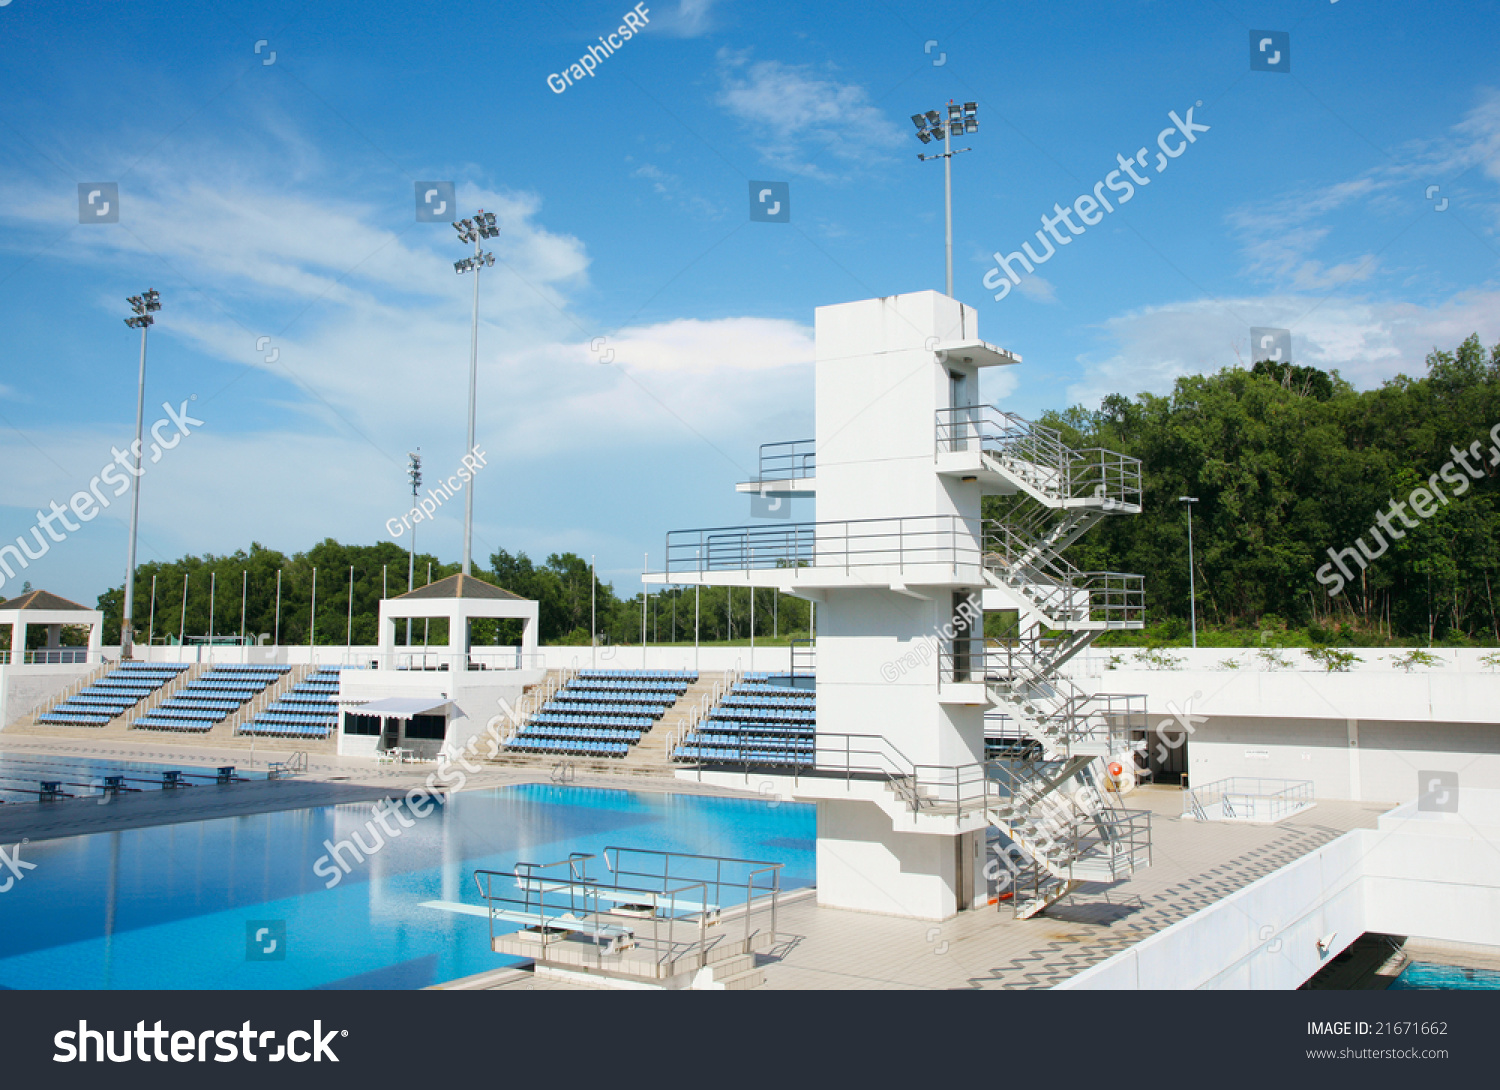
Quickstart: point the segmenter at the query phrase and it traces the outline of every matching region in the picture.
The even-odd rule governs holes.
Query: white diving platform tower
[[[1079,572],[1060,553],[1105,515],[1140,512],[1140,462],[1111,452],[1069,450],[1056,432],[979,402],[980,368],[1018,365],[1021,357],[978,339],[976,311],[939,292],[925,291],[816,309],[816,438],[764,447],[761,474],[739,491],[816,498],[817,522],[671,532],[665,571],[645,575],[645,582],[770,587],[817,602],[816,741],[813,765],[797,771],[704,763],[686,775],[766,791],[817,804],[817,893],[819,904],[924,919],[943,919],[995,898],[1001,858],[1021,859],[1029,890],[1006,880],[1018,915],[1033,915],[1084,881],[1118,881],[1149,861],[1149,823],[1144,813],[1123,810],[1108,787],[1107,762],[1131,763],[1131,729],[1144,732],[1144,706],[1133,699],[1086,694],[1056,673],[1102,630],[1141,627],[1143,595],[1140,576]],[[982,620],[1003,613],[1012,638],[986,640]],[[1007,496],[1004,518],[986,521],[980,507],[985,496]]]

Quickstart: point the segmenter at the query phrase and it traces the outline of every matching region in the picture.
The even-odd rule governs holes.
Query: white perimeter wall
[[[94,669],[96,664],[54,664],[50,665],[0,665],[0,726],[7,725],[26,716],[53,697],[63,692],[68,686]]]
[[[1377,830],[1356,830],[1059,985],[1059,989],[1294,989],[1366,931],[1443,941],[1500,946],[1500,853],[1492,848],[1500,829],[1500,792],[1460,790],[1457,813],[1421,812],[1413,802],[1380,817]]]

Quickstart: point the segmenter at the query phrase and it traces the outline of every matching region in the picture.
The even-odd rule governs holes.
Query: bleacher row
[[[698,678],[692,671],[602,670],[582,670],[530,719],[506,747],[519,752],[622,758]]]
[[[805,767],[813,764],[815,743],[815,693],[811,690],[775,685],[776,674],[747,674],[673,751],[673,759],[686,761],[792,767]]]
[[[330,737],[337,726],[339,710],[337,704],[340,672],[345,669],[361,669],[357,666],[326,666],[310,675],[255,716],[252,721],[241,726],[236,733],[246,736],[316,739]]]
[[[237,711],[266,688],[281,680],[291,669],[287,666],[255,665],[224,665],[209,670],[148,713],[135,719],[132,725],[134,729],[142,729],[194,733],[205,733]]]
[[[187,665],[126,662],[110,673],[64,701],[52,710],[37,717],[39,723],[70,726],[103,726],[135,706],[188,669]]]

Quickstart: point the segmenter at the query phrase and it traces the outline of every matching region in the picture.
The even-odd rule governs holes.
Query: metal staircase
[[[985,521],[982,530],[982,567],[987,586],[995,592],[985,604],[1017,613],[1020,638],[1001,641],[958,639],[942,669],[952,668],[954,681],[983,680],[989,704],[1001,711],[1015,737],[1032,742],[1010,758],[986,763],[985,815],[1009,857],[1025,861],[1011,892],[1014,912],[1021,919],[1036,915],[1086,881],[1114,882],[1150,861],[1149,813],[1123,810],[1105,788],[1105,759],[1129,759],[1132,726],[1144,727],[1144,702],[1138,698],[1085,693],[1058,671],[1104,631],[1142,628],[1144,621],[1143,578],[1134,574],[1080,571],[1061,554],[1108,514],[1137,514],[1141,509],[1140,460],[1105,450],[1073,451],[1058,432],[988,406],[969,406],[938,413],[938,455],[978,456],[980,471],[1013,497],[1004,517]]]

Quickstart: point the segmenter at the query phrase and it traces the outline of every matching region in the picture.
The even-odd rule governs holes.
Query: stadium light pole
[[[141,295],[126,298],[133,312],[132,316],[124,319],[128,327],[140,329],[141,335],[139,366],[135,445],[132,449],[136,464],[131,473],[132,507],[129,533],[127,567],[121,625],[121,659],[126,660],[133,658],[133,614],[141,469],[140,464],[143,442],[143,419],[147,332],[161,306],[159,292],[151,289]]]
[[[422,481],[420,448],[415,452],[410,452],[408,472],[412,487],[413,509],[416,507],[418,494]],[[413,524],[409,553],[408,582],[408,593],[414,590],[415,527]],[[406,621],[406,644],[409,656],[412,642],[412,620],[409,616]]]
[[[1190,608],[1192,648],[1197,649],[1196,630],[1196,601],[1192,525],[1192,505],[1198,502],[1198,497],[1181,496],[1178,501],[1187,505],[1187,519],[1190,585]]]
[[[471,354],[469,380],[468,423],[466,454],[472,454],[476,443],[477,344],[479,303],[479,273],[482,268],[494,266],[494,254],[482,252],[482,241],[499,236],[495,214],[480,209],[473,219],[465,219],[452,223],[461,242],[474,244],[474,255],[454,263],[456,274],[474,273],[473,313],[471,336]],[[472,575],[472,560],[471,556],[474,482],[471,478],[465,490],[465,521],[462,574]]]
[[[977,103],[968,102],[961,105],[949,101],[946,122],[938,111],[932,110],[911,116],[917,128],[917,136],[925,145],[938,138],[943,140],[944,151],[933,155],[919,154],[919,161],[942,159],[944,163],[945,190],[946,294],[951,298],[954,293],[951,166],[953,155],[973,150],[966,147],[955,151],[951,146],[951,137],[977,131]]]

